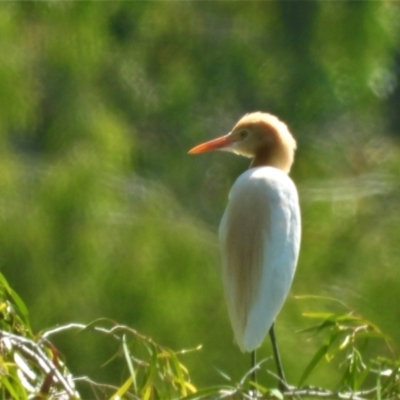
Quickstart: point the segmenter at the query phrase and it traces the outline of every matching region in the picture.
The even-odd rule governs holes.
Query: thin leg
[[[280,381],[278,386],[281,391],[285,390],[286,388],[286,379],[284,374],[282,365],[279,352],[278,349],[276,338],[274,330],[274,324],[273,324],[270,329],[269,333],[272,345],[273,352],[276,365],[278,374]]]

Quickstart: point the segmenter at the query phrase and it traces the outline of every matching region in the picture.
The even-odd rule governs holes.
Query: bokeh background
[[[187,354],[182,360],[190,369],[193,383],[199,387],[225,382],[218,370],[238,381],[249,367],[249,359],[234,345],[220,281],[217,229],[233,180],[248,167],[248,161],[222,152],[188,157],[187,150],[200,142],[228,132],[243,113],[259,110],[272,112],[288,123],[299,144],[292,176],[300,191],[303,224],[301,258],[291,294],[276,324],[288,380],[296,383],[318,345],[318,340],[297,331],[313,324],[301,313],[318,310],[337,311],[341,307],[329,301],[295,299],[296,294],[334,297],[379,326],[399,344],[400,320],[400,156],[399,145],[400,103],[400,7],[394,2],[377,0],[361,2],[284,1],[200,2],[16,2],[0,4],[0,269],[29,307],[32,326],[36,332],[62,323],[91,321],[102,316],[132,327],[177,351],[203,345],[201,350]],[[88,332],[57,337],[57,343],[74,375],[88,375],[97,381],[122,382],[127,373],[122,357],[104,365],[117,350],[114,345]],[[331,385],[340,367],[336,365],[310,377],[309,383]],[[260,358],[271,355],[268,340],[260,351]],[[268,383],[266,374],[259,378]]]

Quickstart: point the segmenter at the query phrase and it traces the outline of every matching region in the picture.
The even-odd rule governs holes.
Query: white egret
[[[246,115],[239,120],[230,133],[226,135],[199,145],[190,150],[190,155],[213,150],[222,150],[253,158],[249,169],[238,177],[231,190],[228,203],[219,228],[219,235],[222,260],[222,275],[227,306],[236,342],[242,351],[252,352],[252,362],[255,367],[255,351],[263,342],[265,336],[269,331],[280,380],[280,387],[285,388],[285,380],[274,333],[274,322],[283,305],[291,286],[298,258],[301,232],[300,212],[296,187],[288,175],[293,162],[296,142],[285,124],[273,115],[256,111]]]

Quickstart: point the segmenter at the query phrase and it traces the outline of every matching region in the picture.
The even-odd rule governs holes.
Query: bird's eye
[[[242,132],[241,130],[239,134],[241,139],[245,139],[248,135],[248,131],[244,130]]]

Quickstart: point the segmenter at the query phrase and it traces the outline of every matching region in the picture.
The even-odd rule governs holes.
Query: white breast
[[[219,231],[222,259],[223,273],[222,273],[229,314],[237,343],[242,350],[251,351],[260,346],[265,336],[283,305],[291,286],[297,262],[300,243],[300,215],[297,191],[292,181],[284,172],[272,167],[260,167],[250,169],[241,175],[232,187],[228,204],[221,222]]]

